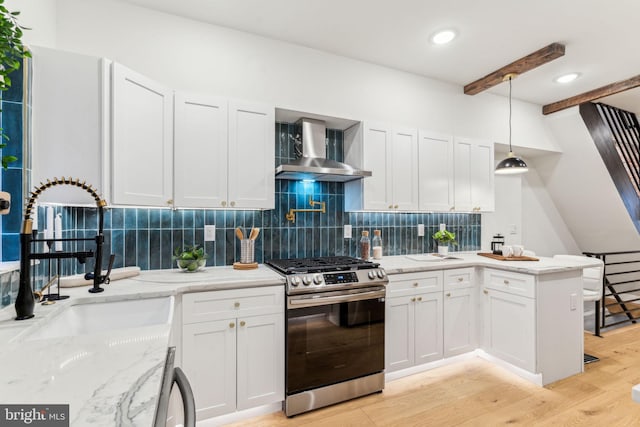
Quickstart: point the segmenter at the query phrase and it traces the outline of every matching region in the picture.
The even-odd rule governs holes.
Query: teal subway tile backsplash
[[[209,256],[207,266],[229,266],[240,259],[240,244],[234,233],[235,227],[241,227],[246,235],[253,226],[262,230],[256,244],[255,260],[260,263],[268,259],[310,257],[342,255],[357,256],[359,239],[363,230],[381,229],[385,255],[397,255],[437,251],[436,245],[431,236],[443,222],[457,235],[458,245],[452,250],[469,251],[480,249],[481,215],[468,213],[428,213],[344,212],[344,188],[342,183],[275,180],[275,209],[265,211],[247,210],[219,210],[132,208],[106,208],[104,217],[105,241],[103,265],[107,265],[109,253],[116,254],[114,267],[138,265],[143,269],[167,269],[176,267],[171,258],[175,248],[194,244],[203,245]],[[55,206],[55,212],[62,214],[66,237],[94,237],[97,232],[97,208]],[[299,130],[295,124],[276,123],[276,165],[294,159],[293,138]],[[341,161],[343,153],[343,132],[339,130],[327,130],[328,157]],[[285,214],[291,209],[320,208],[309,204],[310,200],[326,203],[326,213],[302,212],[296,214],[295,222],[286,221]],[[93,259],[83,265],[69,260],[63,267],[63,275],[92,271]],[[216,225],[216,242],[204,242],[204,225]],[[44,282],[49,274],[44,261],[35,276]],[[94,248],[94,242],[80,243],[74,248],[64,247],[67,251]],[[343,239],[343,227],[346,223],[352,225],[353,239]],[[40,205],[38,212],[40,225],[45,223],[45,207]],[[425,224],[425,237],[417,237],[417,224]]]

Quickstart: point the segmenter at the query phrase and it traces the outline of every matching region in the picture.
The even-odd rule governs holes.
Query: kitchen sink
[[[83,335],[148,326],[167,324],[171,323],[173,315],[174,296],[168,297],[81,304],[69,306],[60,313],[42,323],[35,325],[35,332],[26,331],[26,340],[34,340],[48,338]]]

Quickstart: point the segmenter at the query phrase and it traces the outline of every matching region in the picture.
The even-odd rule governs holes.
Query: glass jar
[[[383,249],[382,241],[381,236],[381,231],[379,230],[374,230],[374,236],[372,240],[372,249],[373,259],[379,260],[382,259]]]
[[[370,250],[371,246],[369,236],[369,232],[367,231],[363,231],[362,236],[360,240],[360,258],[364,260],[368,260],[370,257]]]

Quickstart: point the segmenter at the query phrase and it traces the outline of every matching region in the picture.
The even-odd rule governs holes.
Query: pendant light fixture
[[[527,164],[519,157],[515,156],[512,150],[511,142],[512,132],[512,79],[518,75],[514,73],[509,73],[504,76],[504,80],[509,80],[509,155],[497,165],[495,171],[496,174],[518,174],[527,172],[528,170]]]

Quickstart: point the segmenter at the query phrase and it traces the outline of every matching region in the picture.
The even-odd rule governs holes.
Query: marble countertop
[[[18,322],[14,320],[15,312],[13,305],[0,310],[0,364],[3,368],[0,402],[4,404],[69,404],[71,426],[98,425],[152,426],[168,346],[171,345],[171,325],[167,324],[104,332],[95,334],[28,340],[29,328],[45,328],[49,320],[71,305],[170,296],[191,292],[267,286],[283,286],[284,278],[261,264],[257,270],[235,270],[231,267],[210,267],[195,273],[184,273],[174,269],[145,271],[136,277],[115,281],[108,285],[103,285],[106,291],[96,294],[87,293],[88,287],[64,288],[60,292],[71,297],[51,305],[35,305],[35,318]],[[426,255],[385,256],[380,262],[388,274],[393,274],[475,266],[490,267],[536,275],[581,269],[590,265],[589,261],[581,262],[556,261],[550,258],[542,258],[538,261],[497,261],[470,253],[454,252],[450,255],[460,259],[434,260]]]
[[[231,267],[211,267],[195,273],[184,273],[177,270],[160,270],[143,272],[137,277],[116,281],[104,286],[105,291],[97,294],[87,293],[88,287],[64,288],[60,293],[71,297],[51,305],[35,304],[35,318],[19,322],[14,320],[15,312],[13,305],[0,310],[0,364],[3,368],[0,402],[4,404],[69,404],[71,426],[104,425],[152,426],[168,347],[171,343],[171,324],[107,331],[93,334],[29,340],[29,335],[32,330],[46,327],[48,321],[71,305],[170,296],[189,292],[283,285],[284,278],[263,265],[254,270],[235,270]]]
[[[539,275],[569,271],[580,270],[594,265],[594,261],[586,257],[583,262],[579,261],[556,260],[548,257],[537,257],[540,261],[502,261],[480,256],[473,252],[451,252],[450,256],[458,259],[441,259],[429,254],[390,256],[384,257],[380,260],[375,260],[385,269],[386,273],[391,275],[396,274],[415,272],[467,267],[489,267],[509,271],[535,275]]]

